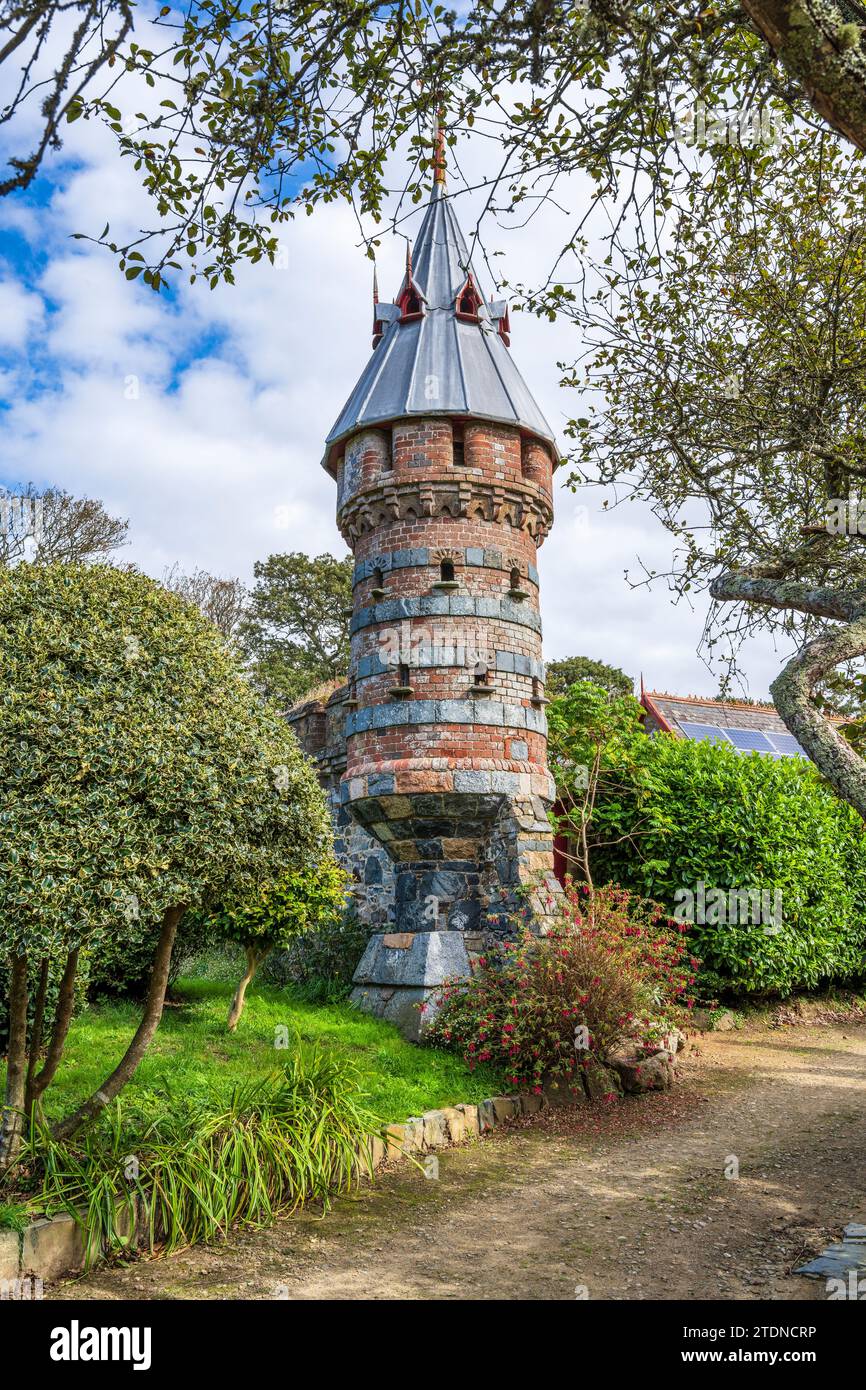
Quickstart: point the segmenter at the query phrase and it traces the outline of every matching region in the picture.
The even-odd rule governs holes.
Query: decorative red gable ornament
[[[456,299],[456,318],[466,321],[478,322],[478,311],[484,301],[474,282],[470,272]]]
[[[411,244],[407,241],[406,258],[406,269],[403,286],[397,298],[396,303],[401,312],[401,320],[420,318],[423,313],[424,295],[414,282],[412,268],[412,259]]]

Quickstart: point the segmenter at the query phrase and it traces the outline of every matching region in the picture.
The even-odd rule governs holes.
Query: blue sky
[[[323,442],[370,351],[371,271],[349,209],[330,205],[292,223],[281,236],[281,266],[241,267],[235,287],[178,286],[166,297],[123,279],[109,254],[71,236],[73,232],[98,234],[109,219],[113,232],[153,221],[128,161],[119,161],[107,133],[80,120],[71,129],[66,150],[49,158],[35,187],[0,202],[0,483],[50,483],[102,499],[110,510],[130,520],[126,558],[157,577],[173,562],[251,579],[254,561],[278,550],[344,553],[334,520],[334,484],[319,466]],[[696,654],[707,605],[672,607],[666,588],[632,590],[623,577],[640,556],[650,568],[665,569],[671,541],[646,510],[601,511],[601,497],[559,491],[555,529],[539,554],[547,658],[580,653],[618,665],[652,687],[686,693],[713,692],[716,684]],[[575,356],[574,328],[514,315],[511,351],[546,416],[557,431],[579,408],[575,392],[559,388],[556,362]],[[530,281],[545,270],[563,235],[562,215],[553,211],[521,230],[486,229],[486,246],[506,253],[495,263],[510,281]],[[752,696],[762,697],[783,659],[765,642],[751,644],[744,662]],[[386,237],[378,256],[381,297],[394,295],[402,274],[405,241]],[[472,178],[484,172],[487,145],[460,149],[460,168]],[[456,203],[465,230],[473,228],[479,205],[469,193]],[[558,193],[573,215],[585,194],[577,182]]]

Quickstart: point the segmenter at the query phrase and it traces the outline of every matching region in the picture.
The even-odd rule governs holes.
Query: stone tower
[[[490,933],[507,930],[510,913],[525,903],[515,890],[533,885],[532,915],[543,919],[559,890],[552,872],[551,838],[546,813],[554,791],[547,767],[537,552],[552,523],[553,434],[510,358],[508,304],[486,300],[445,189],[442,162],[438,162],[431,199],[394,303],[379,303],[375,289],[373,354],[327,439],[323,465],[338,483],[337,524],[355,559],[349,680],[345,700],[346,767],[339,795],[351,818],[383,846],[394,865],[394,930],[374,932],[355,976],[354,1001],[417,1036],[423,1017],[417,1007],[448,975],[467,974]]]

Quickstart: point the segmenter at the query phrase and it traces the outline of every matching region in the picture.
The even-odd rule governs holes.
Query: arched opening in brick
[[[510,568],[510,581],[509,596],[512,600],[519,601],[525,599],[529,596],[528,591],[523,585],[519,566],[515,565]]]
[[[455,568],[453,560],[449,559],[443,559],[440,564],[440,580],[452,583],[455,579]]]
[[[465,458],[465,443],[462,431],[455,427],[453,432],[452,441],[452,461],[454,466],[464,466],[466,461]]]
[[[381,567],[376,567],[373,572],[372,598],[377,599],[384,597],[385,593],[383,572]]]
[[[396,666],[395,674],[396,684],[390,688],[388,693],[392,699],[406,699],[413,694],[410,682],[410,669],[408,663],[401,663]]]
[[[478,661],[473,668],[473,684],[469,693],[475,698],[492,695],[494,690],[490,669],[486,662]]]

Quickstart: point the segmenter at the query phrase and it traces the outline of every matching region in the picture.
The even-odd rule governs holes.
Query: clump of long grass
[[[26,1230],[30,1222],[30,1215],[27,1205],[23,1203],[0,1201],[0,1230],[13,1231],[19,1235]]]
[[[38,1165],[42,1190],[33,1203],[48,1212],[66,1209],[84,1226],[88,1265],[99,1255],[119,1254],[138,1246],[165,1253],[222,1236],[234,1225],[260,1226],[312,1199],[327,1205],[332,1195],[349,1189],[369,1165],[358,1153],[366,1153],[368,1136],[381,1129],[381,1121],[365,1109],[354,1067],[315,1048],[295,1051],[277,1071],[237,1087],[226,1100],[197,1096],[177,1097],[166,1090],[147,1106],[124,1110],[118,1099],[98,1123],[71,1140],[56,1142],[44,1128],[33,1136],[24,1162]]]

